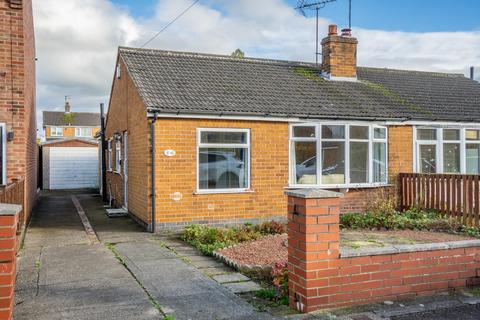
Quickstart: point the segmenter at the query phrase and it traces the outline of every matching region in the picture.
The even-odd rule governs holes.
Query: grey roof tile
[[[101,114],[97,113],[75,112],[71,112],[74,114],[72,126],[100,126],[100,115]],[[43,111],[43,126],[65,126],[69,124],[65,122],[64,117],[65,113],[62,111]]]
[[[309,118],[431,120],[480,121],[480,84],[460,75],[358,67],[358,82],[328,81],[321,78],[314,64],[300,62],[247,58],[241,59],[225,56],[143,49],[127,48],[121,47],[119,52],[148,109],[166,113],[244,115]]]

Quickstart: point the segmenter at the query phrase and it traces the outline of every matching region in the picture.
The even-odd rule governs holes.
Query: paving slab
[[[159,304],[178,319],[265,319],[274,319],[270,315],[258,312],[244,300],[209,277],[192,265],[183,261],[180,257],[176,259],[154,259],[156,252],[171,251],[163,247],[152,241],[145,243],[142,253],[133,246],[126,243],[120,243],[114,247],[124,260],[128,267],[138,278]],[[145,259],[145,253],[150,253],[151,257]]]
[[[211,267],[202,269],[201,271],[206,274],[210,276],[219,275],[234,272],[234,270],[226,266],[223,266],[219,267]]]
[[[252,281],[247,281],[247,282],[227,283],[222,284],[226,287],[226,288],[235,293],[244,293],[258,291],[262,289],[262,287],[256,283]]]
[[[242,274],[237,272],[237,273],[224,274],[218,275],[213,276],[212,278],[216,281],[223,284],[226,283],[239,282],[250,281],[250,278],[249,278]]]
[[[190,260],[190,263],[196,267],[200,269],[206,268],[217,267],[221,267],[223,264],[212,259],[207,259],[209,260],[200,261]],[[187,258],[190,259],[190,257]]]
[[[126,269],[120,264],[111,251],[101,244],[90,245],[84,228],[68,194],[60,196],[41,197],[39,204],[33,212],[32,222],[27,230],[24,247],[19,253],[14,315],[15,320],[32,319],[108,319],[159,319],[162,315],[149,300],[147,294]]]

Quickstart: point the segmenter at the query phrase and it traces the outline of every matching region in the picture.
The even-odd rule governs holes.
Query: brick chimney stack
[[[65,103],[65,113],[69,113],[71,112],[71,108],[70,104],[68,100],[66,100]]]
[[[351,30],[347,29],[342,30],[342,34],[338,35],[336,25],[330,25],[328,36],[322,40],[322,73],[327,79],[336,80],[353,81],[357,79],[357,46],[358,42],[356,38],[351,37]]]

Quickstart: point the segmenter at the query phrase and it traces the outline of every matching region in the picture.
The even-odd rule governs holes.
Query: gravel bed
[[[267,236],[255,241],[253,241],[241,244],[228,248],[218,250],[218,253],[234,261],[239,264],[250,265],[268,265],[272,266],[279,261],[286,261],[288,258],[288,251],[285,245],[288,235],[284,234],[280,235]]]
[[[468,236],[437,232],[408,230],[388,231],[356,230],[341,230],[341,247],[387,247],[392,245],[407,244],[433,243],[476,239]],[[239,265],[248,265],[273,266],[276,262],[288,260],[288,251],[286,243],[288,237],[287,233],[282,235],[267,236],[258,240],[244,243],[216,251],[221,255]]]

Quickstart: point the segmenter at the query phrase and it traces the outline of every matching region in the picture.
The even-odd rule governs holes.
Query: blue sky
[[[353,16],[353,26],[369,29],[377,29],[389,31],[428,32],[463,31],[480,30],[479,14],[480,10],[480,0],[459,0],[455,1],[449,0],[352,0]],[[156,0],[113,0],[113,2],[126,7],[133,16],[147,18],[153,14]],[[348,21],[348,0],[339,0],[328,5],[320,12],[322,16],[341,25],[346,25]],[[296,6],[297,0],[284,0],[292,6]],[[214,6],[210,0],[200,0],[201,3]],[[242,0],[229,0],[233,2]]]

